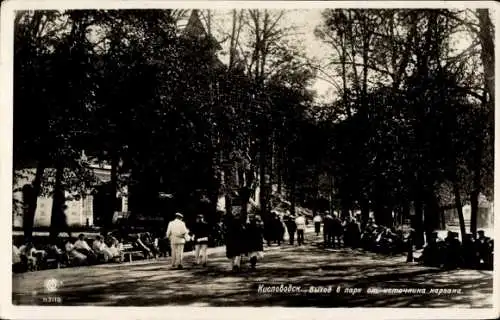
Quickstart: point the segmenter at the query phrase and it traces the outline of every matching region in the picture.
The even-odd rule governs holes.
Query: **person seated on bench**
[[[48,246],[47,251],[47,258],[50,259],[54,259],[59,263],[67,263],[67,256],[63,250],[59,248],[56,241],[52,241]]]
[[[94,252],[90,246],[88,244],[85,239],[85,236],[82,234],[80,234],[77,241],[74,244],[76,250],[83,254],[87,256],[95,254],[94,253]]]
[[[23,262],[21,258],[21,251],[14,245],[13,244],[12,268],[13,272],[17,273],[26,271],[26,266]]]
[[[426,245],[425,245],[421,256],[416,260],[422,263],[427,266],[440,267],[443,261],[443,257],[444,253],[443,253],[441,244],[439,243],[438,232],[432,232],[428,240]]]
[[[149,253],[149,254],[155,258],[157,258],[159,254],[159,253],[158,249],[153,240],[152,237],[149,232],[146,232],[142,234],[141,233],[140,238],[141,240],[144,245],[145,246],[150,250]]]
[[[76,249],[73,243],[74,239],[70,238],[69,237],[65,244],[65,249],[71,262],[73,262],[77,264],[78,265],[82,265],[87,263],[88,262],[87,258],[88,257],[77,250]]]
[[[121,261],[121,251],[123,250],[123,246],[117,238],[111,235],[108,235],[107,240],[106,238],[105,244],[108,248],[112,256],[112,259],[119,261]]]
[[[477,232],[477,238],[475,242],[475,247],[477,254],[479,262],[478,265],[482,263],[486,265],[492,263],[493,244],[490,238],[486,236],[484,230],[480,230],[478,231]]]
[[[12,262],[13,264],[20,263],[21,261],[21,253],[19,249],[14,244],[13,247],[13,251]]]
[[[152,250],[147,246],[144,243],[141,238],[143,238],[142,234],[141,233],[137,233],[139,234],[133,236],[134,242],[134,246],[139,250],[143,252],[144,258],[148,258],[153,256]]]
[[[19,249],[21,256],[21,258],[30,270],[36,269],[36,267],[38,264],[37,250],[36,249],[31,241],[29,241],[24,245],[22,245]]]
[[[93,243],[92,248],[97,255],[105,262],[111,261],[110,260],[114,257],[113,253],[109,248],[104,242],[101,236],[97,236]]]

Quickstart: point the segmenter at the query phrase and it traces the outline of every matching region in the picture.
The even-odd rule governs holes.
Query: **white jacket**
[[[92,250],[88,244],[85,240],[78,240],[74,243],[74,247],[77,249],[81,249],[85,250],[92,251]]]
[[[295,221],[297,228],[297,230],[305,230],[306,228],[306,222],[304,217],[300,216],[296,218]]]
[[[188,232],[187,228],[185,224],[182,220],[178,219],[177,219],[170,222],[169,223],[167,228],[166,237],[169,238],[171,244],[184,244],[186,240],[185,241],[185,237]]]

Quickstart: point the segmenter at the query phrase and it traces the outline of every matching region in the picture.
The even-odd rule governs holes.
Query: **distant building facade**
[[[65,203],[67,207],[66,214],[67,222],[69,226],[93,226],[96,222],[94,211],[96,205],[95,198],[96,188],[90,188],[82,194],[73,194],[65,192],[66,199]],[[35,177],[36,168],[24,168],[15,171],[16,177],[13,187],[13,227],[23,228],[23,210],[24,202],[22,189],[24,185],[32,183]],[[34,227],[50,227],[53,200],[52,196],[39,196],[37,200],[37,206],[34,219]],[[97,186],[107,183],[111,180],[111,166],[103,163],[97,163],[93,162],[88,165],[92,172],[99,182]],[[127,186],[117,191],[117,197],[121,202],[121,207],[119,211],[128,211],[128,201]],[[52,168],[45,169],[45,176],[51,175]]]

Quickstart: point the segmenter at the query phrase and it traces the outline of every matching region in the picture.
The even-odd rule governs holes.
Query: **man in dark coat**
[[[289,241],[290,245],[294,245],[295,234],[297,229],[297,228],[294,217],[287,215],[285,219],[285,223],[289,237]]]
[[[272,240],[273,242],[275,238],[274,225],[272,216],[268,216],[264,221],[264,237],[267,243],[267,246],[271,246]]]
[[[284,231],[285,231],[282,223],[277,213],[274,213],[272,219],[272,223],[273,237],[276,242],[277,242],[278,246],[280,246],[284,236]]]
[[[226,244],[226,255],[231,261],[232,271],[240,271],[241,255],[245,253],[245,227],[241,220],[240,214],[236,214],[233,216],[228,215],[226,218],[226,238],[225,236]]]
[[[440,247],[438,243],[438,236],[437,232],[432,232],[426,246],[425,246],[423,250],[422,255],[419,259],[424,265],[431,266],[440,266],[441,264],[442,253],[440,251]]]
[[[346,246],[350,246],[352,248],[357,248],[359,244],[359,240],[361,232],[359,223],[354,219],[350,218],[348,218],[348,219],[345,230],[344,237],[344,242]]]
[[[461,244],[458,238],[458,233],[449,231],[447,236],[445,239],[445,256],[444,267],[447,269],[454,269],[458,267],[461,263]]]
[[[476,251],[478,256],[479,264],[482,260],[485,265],[490,264],[492,264],[493,250],[493,245],[492,240],[488,237],[485,236],[484,230],[479,230],[477,233],[477,238],[475,242]]]
[[[250,259],[251,268],[255,269],[258,257],[262,256],[263,248],[263,224],[260,219],[261,218],[257,216],[253,215],[249,215],[249,222],[246,228],[246,237],[247,251],[249,255]]]
[[[333,235],[333,218],[327,211],[327,213],[324,220],[323,227],[324,247],[326,248],[331,246]]]
[[[473,239],[472,234],[468,233],[469,234],[465,234],[461,247],[462,250],[463,262],[465,268],[476,268],[479,264],[479,259],[478,255],[476,251],[476,246]]]
[[[342,221],[339,219],[337,215],[333,215],[332,226],[332,242],[331,244],[333,248],[335,248],[338,242],[338,246],[340,249],[341,245],[341,238],[343,231],[342,225]]]

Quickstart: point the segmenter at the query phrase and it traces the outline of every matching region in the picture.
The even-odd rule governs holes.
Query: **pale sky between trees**
[[[314,31],[316,27],[322,23],[322,18],[321,13],[324,9],[296,9],[294,10],[288,10],[280,22],[281,25],[287,27],[292,26],[296,28],[291,37],[293,43],[303,46],[304,52],[308,58],[315,60],[315,64],[321,66],[331,76],[336,77],[335,72],[326,66],[328,57],[332,55],[333,49],[315,36]],[[232,15],[230,10],[210,10],[212,17],[212,31],[218,39],[224,39],[224,34],[230,33],[232,21]],[[312,84],[310,88],[317,92],[316,101],[320,103],[327,102],[331,102],[337,95],[336,89],[332,85],[326,81],[321,79],[321,73],[318,73],[318,77]],[[455,34],[453,41],[456,54],[470,46],[473,40],[469,34],[464,33]],[[223,45],[223,52],[229,44],[228,40]],[[227,57],[222,54],[220,57],[223,62]],[[491,14],[493,23],[495,23],[495,14]],[[206,12],[201,13],[206,15]]]

